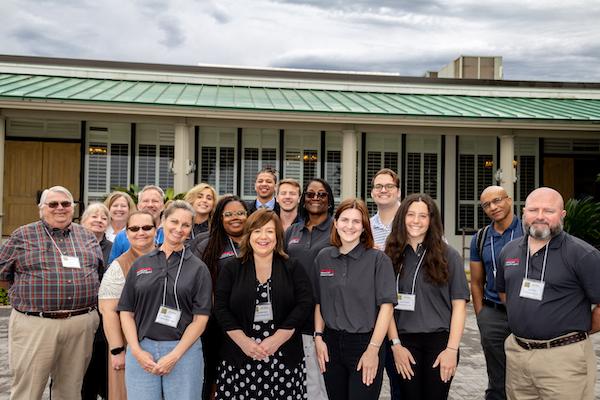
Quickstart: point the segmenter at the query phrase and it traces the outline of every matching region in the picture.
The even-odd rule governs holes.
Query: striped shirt
[[[12,285],[9,290],[9,298],[12,306],[19,311],[28,312],[43,312],[76,310],[96,305],[99,285],[98,271],[103,267],[102,251],[95,237],[81,226],[73,223],[63,230],[53,228],[41,220],[18,228],[0,248],[0,280],[9,281]],[[80,268],[68,268],[62,266],[61,253],[66,256],[76,256],[79,260]],[[49,236],[54,239],[54,244]]]
[[[385,225],[381,220],[377,212],[373,217],[370,218],[370,222],[374,241],[377,248],[383,251],[385,247],[385,243],[388,236],[391,232],[391,225]]]

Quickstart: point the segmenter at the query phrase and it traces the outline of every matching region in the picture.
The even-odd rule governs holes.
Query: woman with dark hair
[[[412,194],[403,201],[394,219],[391,232],[386,243],[386,253],[391,259],[397,276],[396,285],[398,300],[394,319],[390,324],[388,333],[397,370],[401,377],[401,397],[412,399],[447,399],[452,378],[456,371],[460,341],[463,333],[466,315],[466,303],[470,298],[463,262],[458,252],[446,244],[443,238],[443,228],[439,211],[433,199],[425,194]]]
[[[247,221],[240,247],[240,257],[228,261],[219,273],[216,287],[214,312],[226,336],[221,352],[222,358],[218,371],[216,399],[242,398],[255,399],[306,399],[302,343],[299,330],[312,313],[312,293],[309,280],[301,265],[289,258],[283,250],[283,230],[277,214],[273,210],[261,209],[252,214]]]
[[[239,244],[241,240],[245,223],[247,218],[247,212],[246,203],[236,196],[232,195],[225,195],[217,203],[210,225],[209,236],[201,241],[192,241],[190,246],[195,255],[202,259],[208,265],[214,288],[220,270],[227,261],[238,256],[239,252]],[[203,399],[208,400],[212,398],[214,393],[217,374],[217,367],[219,359],[219,350],[223,341],[223,333],[212,313],[206,330],[202,337],[205,361]]]
[[[299,212],[303,220],[290,226],[287,230],[285,236],[286,251],[289,256],[298,260],[311,279],[314,261],[319,251],[330,245],[330,233],[333,221],[334,201],[332,189],[326,181],[316,178],[309,180],[304,188],[300,201]],[[324,381],[317,362],[313,338],[314,328],[314,319],[310,317],[302,328],[302,338],[305,358],[307,378],[307,390],[308,398],[312,400],[327,400],[327,395]]]
[[[396,301],[393,280],[393,270],[391,260],[382,252],[374,248],[374,242],[370,226],[368,210],[364,202],[355,198],[344,200],[334,214],[334,228],[331,232],[331,246],[321,250],[316,258],[313,275],[316,299],[315,316],[315,344],[319,366],[324,375],[329,400],[365,399],[378,400],[382,384],[385,351],[382,345],[393,314],[393,306]]]

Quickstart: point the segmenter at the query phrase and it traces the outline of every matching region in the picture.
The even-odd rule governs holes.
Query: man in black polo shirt
[[[562,222],[566,213],[561,195],[552,188],[538,188],[527,197],[523,213],[524,229],[527,235],[506,245],[500,255],[500,267],[497,272],[496,288],[507,307],[509,324],[512,333],[507,339],[505,345],[507,362],[506,391],[508,399],[593,399],[596,376],[596,366],[595,357],[588,334],[600,330],[600,308],[591,306],[600,303],[600,252],[585,242],[562,231]]]

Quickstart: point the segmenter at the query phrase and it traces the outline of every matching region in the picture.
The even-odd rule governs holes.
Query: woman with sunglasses
[[[238,256],[239,252],[239,244],[241,240],[245,223],[247,218],[247,212],[246,203],[236,196],[232,195],[225,195],[217,203],[210,225],[209,236],[199,242],[193,240],[190,246],[195,255],[205,262],[209,269],[214,287],[218,273],[227,261]],[[203,399],[208,400],[212,398],[214,393],[217,374],[217,367],[219,359],[219,349],[223,341],[223,333],[212,314],[205,332],[202,336],[202,340],[205,358]]]
[[[294,224],[287,229],[285,236],[285,251],[290,257],[298,260],[310,278],[312,274],[314,260],[321,249],[330,245],[330,232],[333,221],[334,199],[332,189],[326,181],[318,178],[314,178],[309,180],[304,188],[300,201],[300,213],[302,221]],[[304,350],[307,376],[307,394],[309,399],[320,400],[327,399],[325,384],[316,359],[315,347],[313,342],[314,322],[313,318],[309,318],[301,330]]]
[[[216,398],[225,400],[235,398],[260,399],[306,399],[302,342],[299,330],[312,313],[312,294],[310,282],[302,266],[287,256],[283,249],[283,230],[277,214],[271,210],[262,209],[254,212],[248,219],[240,246],[240,257],[228,260],[219,275],[215,292],[215,314],[226,336],[221,352],[222,360],[219,365]]]
[[[394,275],[390,259],[383,252],[376,250],[370,226],[368,210],[364,202],[358,199],[346,199],[338,207],[334,216],[334,228],[331,232],[331,246],[322,250],[316,257],[313,273],[316,300],[315,315],[315,343],[320,370],[323,372],[329,400],[365,399],[378,400],[382,383],[385,351],[382,345],[393,314],[393,306],[396,301],[393,282]]]
[[[202,346],[199,337],[203,333],[210,313],[212,288],[210,276],[206,265],[189,251],[184,244],[193,226],[194,209],[184,200],[176,200],[164,211],[163,220],[164,241],[161,246],[136,260],[129,271],[118,305],[123,331],[128,343],[126,358],[126,382],[128,399],[160,399],[197,400],[202,395],[202,379],[199,373],[203,368]]]
[[[108,400],[126,400],[125,379],[125,348],[126,342],[122,332],[120,320],[117,311],[118,302],[125,283],[125,279],[134,261],[141,256],[148,253],[155,248],[154,239],[156,231],[152,214],[144,211],[136,211],[129,215],[125,226],[127,238],[131,246],[129,250],[112,262],[103,277],[98,295],[99,301],[99,309],[103,318],[103,325],[109,347],[108,356],[109,360],[108,375]]]
[[[402,376],[400,383],[401,397],[409,399],[447,399],[452,378],[455,374],[459,356],[458,352],[466,317],[466,303],[470,298],[463,261],[458,252],[445,243],[439,210],[431,197],[425,194],[412,194],[402,202],[392,224],[392,230],[386,242],[386,254],[391,258],[396,274],[396,288],[398,299],[394,317],[388,331],[397,372]]]
[[[194,225],[191,233],[190,238],[193,239],[203,232],[208,232],[209,228],[209,221],[212,216],[216,204],[217,198],[215,189],[210,185],[206,183],[200,183],[189,190],[186,194],[184,200],[191,204],[196,212],[194,219]]]

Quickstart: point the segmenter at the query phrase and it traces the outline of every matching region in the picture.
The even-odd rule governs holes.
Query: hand
[[[239,346],[244,353],[249,357],[255,360],[262,360],[268,356],[267,352],[253,339],[249,337],[246,337]]]
[[[115,370],[123,370],[125,367],[125,353],[124,351],[116,355],[111,355],[110,360],[111,358],[111,367]]]
[[[268,337],[261,341],[259,345],[260,348],[269,356],[273,355],[280,347],[285,341],[283,341],[279,338],[273,335]]]
[[[157,365],[154,360],[151,354],[141,349],[132,352],[133,355],[136,359],[138,363],[145,371],[152,374],[154,370]]]
[[[373,346],[369,345],[368,346],[365,352],[364,352],[359,360],[356,371],[360,371],[362,368],[362,381],[364,385],[370,386],[373,382],[377,372],[379,360],[378,349]]]
[[[458,351],[456,350],[446,348],[446,349],[441,352],[436,359],[432,367],[435,368],[439,365],[440,367],[440,377],[443,382],[447,382],[454,376],[456,372]]]
[[[414,376],[414,372],[411,365],[416,365],[414,358],[408,349],[400,345],[395,345],[391,347],[393,353],[394,361],[398,373],[402,375],[403,379],[412,380],[410,379]]]
[[[163,376],[169,374],[181,357],[172,351],[159,359],[152,373],[156,375]]]
[[[324,373],[326,370],[326,365],[329,361],[328,351],[327,346],[323,339],[317,336],[314,340],[318,363],[321,373]]]

